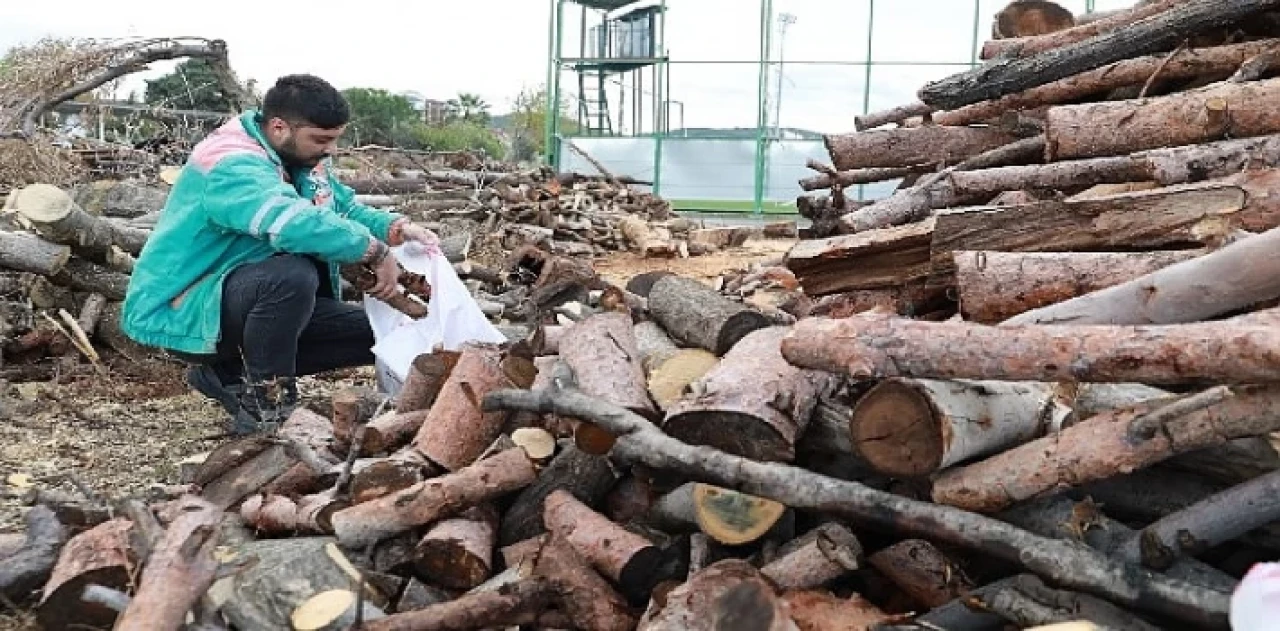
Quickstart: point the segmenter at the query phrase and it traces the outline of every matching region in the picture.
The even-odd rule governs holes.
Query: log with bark
[[[435,463],[451,471],[456,471],[474,462],[501,432],[502,414],[482,413],[479,407],[480,400],[488,392],[513,385],[502,369],[504,350],[493,344],[468,343],[461,346],[459,359],[442,386],[439,395],[414,439],[414,447]]]
[[[819,296],[859,289],[869,289],[901,286],[929,276],[932,268],[930,261],[930,246],[933,236],[933,222],[925,221],[879,230],[812,240],[802,240],[790,249],[785,258],[786,267],[793,272],[808,296]]]
[[[770,326],[769,318],[748,306],[727,299],[710,287],[696,280],[678,276],[668,276],[657,280],[649,293],[649,307],[654,318],[677,341],[707,350],[721,357],[740,340],[752,331]]]
[[[1086,620],[1116,631],[1159,631],[1160,628],[1104,600],[1088,595],[1048,587],[1037,577],[1025,574],[1016,576],[1002,587],[983,597],[982,602],[987,610],[995,612],[1011,622],[1024,628],[1035,626]]]
[[[629,631],[635,628],[636,620],[623,598],[610,585],[562,536],[552,533],[533,563],[533,575],[548,579],[558,592],[560,605],[575,628],[598,629],[604,631]]]
[[[666,556],[653,542],[613,522],[576,499],[565,490],[556,490],[546,497],[544,507],[544,523],[553,536],[560,537],[599,572],[617,586],[630,602],[646,602],[655,585],[664,577],[660,574]]]
[[[58,187],[46,184],[34,184],[14,191],[11,201],[12,205],[22,217],[33,225],[38,234],[50,241],[68,246],[79,255],[100,264],[108,264],[111,247],[116,246],[132,256],[138,256],[149,235],[146,231],[127,227],[87,213],[77,205],[70,195]]]
[[[755,614],[764,613],[767,617],[749,623],[740,619],[735,626],[717,626],[715,613],[718,609],[717,603],[740,587],[758,586],[766,596],[774,593],[757,568],[739,559],[726,559],[712,564],[690,577],[689,581],[673,589],[663,601],[656,601],[640,620],[638,628],[647,631],[711,631],[720,629],[745,628],[771,630],[781,628],[772,606],[759,613],[755,607],[740,607]],[[726,603],[742,602],[732,598]]]
[[[609,311],[591,316],[575,324],[574,333],[560,343],[560,355],[574,374],[579,386],[582,390],[643,415],[656,418],[658,412],[647,391],[645,377],[630,315]]]
[[[781,547],[777,552],[777,558],[762,567],[760,572],[782,590],[798,590],[818,588],[858,569],[862,563],[862,546],[856,537],[847,527],[835,522],[827,522]]]
[[[39,274],[50,277],[61,271],[71,257],[71,249],[67,246],[49,242],[32,235],[0,230],[0,267],[20,271]]]
[[[137,568],[138,559],[129,539],[133,523],[120,516],[71,537],[62,548],[48,580],[44,585],[37,611],[38,620],[44,629],[66,629],[76,625],[89,625],[110,628],[118,617],[116,611],[100,603],[83,601],[81,596],[87,586],[98,585],[122,591],[128,586]]]
[[[712,539],[726,545],[740,545],[757,541],[778,524],[786,509],[782,504],[766,499],[711,485],[696,483],[685,483],[655,501],[641,521],[666,532],[685,532],[700,530]]]
[[[997,13],[993,25],[992,35],[996,40],[1024,37],[1032,37],[1065,30],[1075,26],[1075,15],[1055,2],[1044,0],[1015,0]]]
[[[433,604],[421,609],[397,613],[366,624],[361,628],[365,631],[455,631],[463,629],[503,628],[537,623],[544,612],[555,604],[559,593],[551,581],[538,578],[518,580],[494,590],[471,592],[451,601]]]
[[[545,532],[543,517],[545,499],[554,492],[562,489],[587,506],[597,507],[615,483],[619,475],[605,456],[586,453],[569,442],[565,442],[551,463],[539,472],[536,480],[518,493],[504,514],[499,530],[498,545],[507,546],[529,539]]]
[[[115,625],[115,629],[140,631],[179,628],[186,622],[189,611],[213,583],[219,565],[213,551],[219,543],[217,527],[222,518],[222,512],[217,506],[193,496],[188,496],[179,500],[180,516],[170,524],[163,538],[145,563],[137,589],[128,606]]]
[[[431,578],[431,582],[448,589],[468,590],[477,587],[490,577],[492,571],[496,532],[499,516],[493,505],[482,504],[471,508],[452,518],[441,520],[430,528],[417,546],[415,560],[418,575]]]
[[[914,167],[942,162],[954,163],[1019,140],[1017,136],[996,128],[927,126],[925,127],[874,131],[824,136],[824,144],[832,159],[835,168],[840,171],[869,168],[891,168]]]
[[[957,564],[928,541],[917,539],[907,539],[882,549],[868,556],[866,561],[906,593],[917,604],[929,609],[940,607],[972,590],[974,585]]]

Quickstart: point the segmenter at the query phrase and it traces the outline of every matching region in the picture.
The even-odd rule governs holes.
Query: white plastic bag
[[[1230,601],[1229,618],[1230,628],[1234,631],[1258,631],[1280,628],[1277,622],[1280,618],[1280,563],[1264,562],[1253,565],[1236,588]]]
[[[462,344],[470,341],[500,343],[508,341],[487,319],[445,257],[439,254],[431,255],[421,244],[410,242],[392,249],[392,253],[406,270],[424,275],[432,288],[427,317],[417,320],[412,319],[380,301],[366,296],[364,306],[375,336],[373,351],[380,389],[392,396],[397,395],[414,359],[420,354],[432,351],[438,343],[446,350],[457,350]]]

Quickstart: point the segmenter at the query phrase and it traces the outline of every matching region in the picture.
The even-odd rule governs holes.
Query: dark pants
[[[309,375],[344,367],[372,365],[374,337],[364,309],[334,299],[319,264],[310,258],[296,255],[276,255],[264,261],[236,268],[224,281],[221,319],[222,336],[215,355],[181,355],[189,361],[211,364],[225,385],[239,382],[247,375],[250,383]]]

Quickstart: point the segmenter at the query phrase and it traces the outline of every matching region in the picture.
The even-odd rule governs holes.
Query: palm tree
[[[478,94],[462,92],[455,98],[446,102],[447,117],[451,120],[458,120],[479,125],[487,125],[490,119],[489,106]]]

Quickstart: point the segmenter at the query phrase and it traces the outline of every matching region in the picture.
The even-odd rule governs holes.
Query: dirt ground
[[[105,498],[141,495],[154,485],[179,483],[177,463],[186,457],[211,450],[218,444],[223,412],[214,403],[186,388],[183,365],[158,360],[136,363],[116,357],[99,373],[86,363],[52,383],[12,384],[0,389],[0,533],[23,531],[22,519],[32,488],[51,489],[73,494],[81,493],[77,485]],[[610,281],[621,284],[635,274],[663,269],[708,281],[725,271],[744,268],[752,263],[780,259],[793,242],[767,239],[707,256],[684,259],[645,259],[630,253],[615,253],[596,263],[597,270]],[[356,369],[304,379],[299,383],[304,405],[322,406],[334,390],[347,385],[374,385],[372,369]],[[28,613],[15,614],[0,605],[0,631],[36,628]]]

